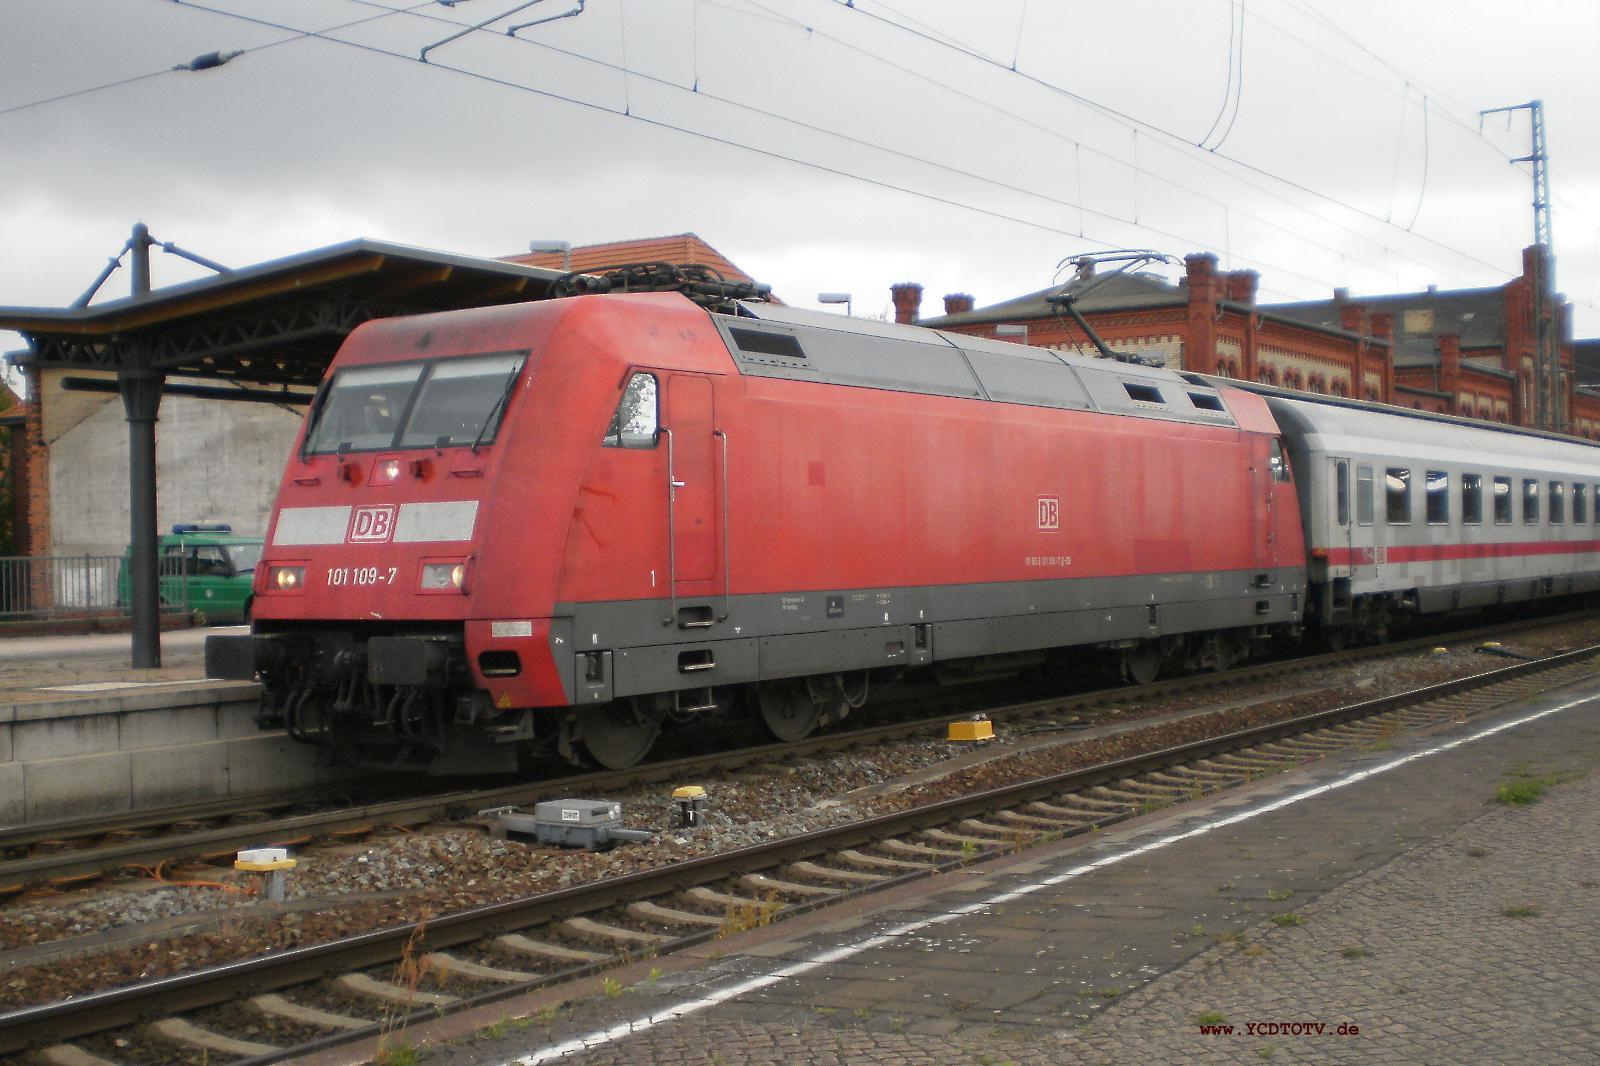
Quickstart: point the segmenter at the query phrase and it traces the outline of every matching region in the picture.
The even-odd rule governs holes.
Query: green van
[[[162,609],[201,611],[209,621],[249,621],[254,571],[263,549],[263,538],[234,535],[229,524],[175,524],[170,534],[160,536],[158,547],[159,590]],[[118,601],[121,606],[131,605],[130,545],[119,572]]]

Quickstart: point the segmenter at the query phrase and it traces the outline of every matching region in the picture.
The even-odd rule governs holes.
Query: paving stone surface
[[[564,1063],[880,1062],[902,1063],[1600,1061],[1600,790],[1599,700],[1270,812],[958,917],[912,930],[906,926],[1105,856],[1440,742],[1437,736],[1321,763],[1235,796],[1059,851],[1035,850],[1007,868],[981,867],[851,921],[791,922],[748,953],[732,940],[697,964],[656,974],[616,995],[584,998],[494,1039],[464,1031],[428,1059],[455,1064],[503,1062],[806,963],[804,971],[705,1009],[561,1057]],[[1512,808],[1493,802],[1498,785],[1519,775],[1562,778],[1535,804]],[[873,935],[894,934],[870,950],[817,964],[817,953]]]

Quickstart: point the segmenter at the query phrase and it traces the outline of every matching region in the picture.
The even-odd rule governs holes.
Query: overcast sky
[[[1579,336],[1600,336],[1600,5],[1588,0],[1434,0],[891,0],[587,0],[583,13],[506,35],[508,25],[572,10],[579,0],[544,0],[416,59],[422,47],[517,7],[521,0],[404,4],[397,0],[0,0],[0,305],[63,306],[75,300],[141,219],[156,237],[236,267],[361,236],[468,254],[512,255],[536,237],[584,243],[694,231],[793,304],[811,305],[818,290],[851,291],[858,315],[887,312],[891,283],[921,281],[929,314],[946,292],[974,293],[980,306],[1049,285],[1062,258],[1108,247],[1149,247],[1174,256],[1214,250],[1228,267],[1259,269],[1263,301],[1327,297],[1336,285],[1362,294],[1504,283],[1533,231],[1529,169],[1507,161],[1530,151],[1528,113],[1478,122],[1477,110],[1543,98],[1547,111],[1558,285],[1575,304]],[[203,52],[240,49],[244,55],[203,73],[168,69]],[[156,253],[157,286],[199,276],[199,269]],[[125,270],[108,281],[101,299],[127,293]]]

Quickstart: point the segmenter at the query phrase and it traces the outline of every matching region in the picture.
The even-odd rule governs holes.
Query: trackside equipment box
[[[499,818],[506,831],[534,836],[541,844],[547,845],[602,850],[624,841],[647,841],[653,838],[652,832],[622,829],[622,805],[616,801],[570,798],[537,803],[532,816],[515,811],[500,813]]]

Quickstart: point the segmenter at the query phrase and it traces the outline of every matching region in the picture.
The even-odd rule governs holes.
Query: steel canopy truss
[[[212,378],[243,384],[315,387],[340,343],[353,328],[370,319],[426,311],[434,308],[351,296],[338,297],[241,310],[227,315],[130,333],[101,336],[55,333],[29,334],[33,349],[18,362],[40,369],[87,369],[117,371],[138,367],[178,376]]]

